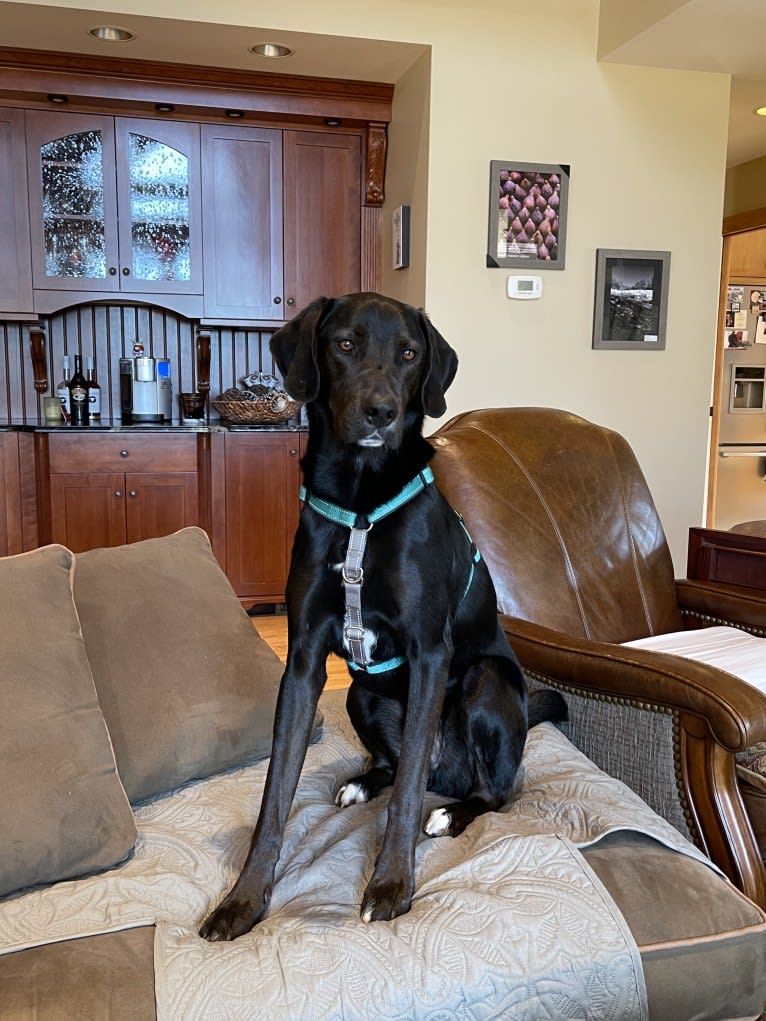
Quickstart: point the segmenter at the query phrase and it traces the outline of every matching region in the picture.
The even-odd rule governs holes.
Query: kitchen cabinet
[[[24,123],[23,110],[0,108],[0,183],[0,239],[0,316],[32,312],[33,304],[30,235],[29,231]]]
[[[211,319],[282,319],[284,307],[283,282],[282,156],[282,131],[274,129],[210,124],[202,127],[202,177],[204,248],[204,316]]]
[[[18,437],[15,432],[0,432],[0,557],[19,553],[23,551],[22,534],[22,505]]]
[[[225,438],[225,571],[236,593],[243,602],[283,602],[293,540],[299,513],[300,461],[306,436],[302,432],[255,431],[229,432]]]
[[[729,278],[732,283],[762,283],[766,277],[766,229],[758,229],[732,235],[730,241],[730,255]]]
[[[288,319],[319,295],[338,295],[360,290],[361,270],[361,136],[334,132],[265,129],[240,126],[204,125],[202,129],[204,235],[205,239],[204,314],[207,319]]]
[[[284,223],[284,270],[286,307],[284,318],[288,319],[319,295],[334,296],[359,291],[361,283],[361,138],[356,135],[318,131],[284,131],[284,184],[283,193]]]
[[[197,296],[197,311],[201,310],[202,260],[200,159],[199,124],[80,114],[68,114],[33,110],[26,113],[27,155],[33,281],[36,312],[50,312],[73,300],[96,300],[112,293],[122,299],[156,295]],[[193,315],[195,303],[177,307]]]
[[[82,433],[50,434],[48,443],[50,518],[50,541],[63,543],[75,552],[102,546],[114,546],[172,533],[183,527],[200,523],[199,509],[196,435],[169,436],[165,435],[137,436],[123,431],[90,436]]]

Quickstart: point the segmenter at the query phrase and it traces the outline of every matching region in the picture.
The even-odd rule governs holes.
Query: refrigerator
[[[766,520],[766,280],[763,286],[733,284],[729,286],[726,317],[720,342],[724,345],[717,481],[713,527],[726,530],[739,523],[752,520]]]

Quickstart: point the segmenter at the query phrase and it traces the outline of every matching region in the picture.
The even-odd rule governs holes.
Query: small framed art
[[[648,350],[660,350],[665,349],[670,252],[598,249],[596,255],[596,268],[593,337],[593,349]]]
[[[393,266],[395,270],[409,267],[410,206],[402,205],[394,209],[392,216],[392,248]]]
[[[487,263],[488,268],[563,269],[565,264],[566,226],[570,170],[569,165],[539,164],[492,160],[490,167]]]

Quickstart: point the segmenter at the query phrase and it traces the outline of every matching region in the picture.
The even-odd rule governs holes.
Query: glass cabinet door
[[[29,158],[30,213],[33,245],[33,275],[35,287],[42,288],[117,290],[119,286],[117,266],[116,197],[112,118],[74,114],[68,115],[34,111],[27,114],[27,139]]]
[[[148,121],[119,118],[115,121],[118,182],[118,196],[122,289],[145,292],[202,293],[201,256],[200,139],[199,125],[191,123]]]
[[[27,135],[34,288],[96,292],[123,292],[138,301],[144,293],[202,294],[199,125],[41,111],[27,112]]]

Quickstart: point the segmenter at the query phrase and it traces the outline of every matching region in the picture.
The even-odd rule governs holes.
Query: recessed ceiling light
[[[48,94],[47,98],[49,102],[56,104],[64,104],[68,102],[68,96],[61,94]]]
[[[115,26],[97,26],[89,30],[89,34],[98,39],[111,42],[120,42],[130,40],[134,38],[134,33],[126,29]]]
[[[174,104],[158,102],[159,103],[155,103],[155,108],[158,112],[167,113],[173,112],[175,108]]]
[[[228,109],[224,111],[226,117],[233,119],[240,119],[245,116],[244,111],[235,109]]]
[[[294,51],[290,48],[281,44],[268,42],[266,43],[258,44],[250,48],[250,52],[256,55],[272,58],[278,58],[290,56]]]
[[[759,116],[766,116],[766,106],[762,106],[756,109],[755,108],[754,113]]]

